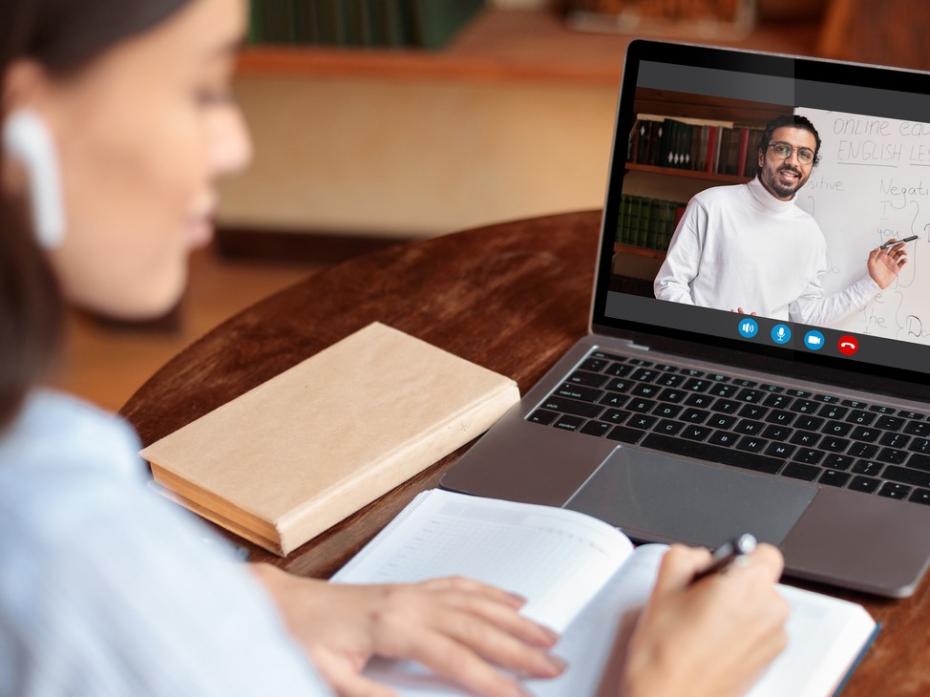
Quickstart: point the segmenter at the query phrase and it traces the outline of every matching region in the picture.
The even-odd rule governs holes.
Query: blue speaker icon
[[[790,327],[787,325],[782,323],[778,323],[771,328],[771,339],[777,344],[783,345],[790,341],[792,334]]]
[[[740,320],[738,327],[739,334],[744,338],[750,339],[756,336],[758,332],[758,323],[753,319],[748,317]]]

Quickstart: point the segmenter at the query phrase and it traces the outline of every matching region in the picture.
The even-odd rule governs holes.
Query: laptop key
[[[879,495],[884,497],[902,500],[906,498],[912,487],[893,482],[885,482],[878,492]]]
[[[818,481],[821,483],[832,486],[841,487],[845,485],[850,478],[850,475],[846,473],[828,469],[823,471]]]
[[[899,431],[903,426],[906,421],[902,418],[884,415],[880,417],[875,423],[875,428],[891,431]]]
[[[774,442],[769,444],[765,452],[768,455],[785,459],[789,458],[796,449],[796,446],[783,443]]]
[[[911,468],[907,468],[891,465],[887,465],[883,473],[883,478],[889,480],[924,488],[930,488],[930,472],[925,472]]]
[[[627,408],[633,411],[643,413],[648,413],[653,409],[657,402],[649,399],[636,397],[632,399],[627,405]]]
[[[882,414],[892,414],[896,411],[894,408],[882,405],[872,405],[868,408],[872,411]]]
[[[735,448],[749,452],[758,452],[764,449],[769,442],[763,439],[753,436],[743,436],[737,444]]]
[[[728,376],[721,374],[706,374],[706,378],[715,382],[728,382],[731,380]]]
[[[782,464],[781,460],[765,456],[724,447],[718,447],[707,442],[697,442],[664,436],[651,432],[640,445],[666,452],[693,457],[760,472],[773,474],[779,470]]]
[[[580,417],[568,415],[562,415],[554,425],[556,428],[560,428],[564,430],[575,431],[585,423],[585,419]]]
[[[792,401],[792,399],[786,395],[782,394],[776,394],[774,395],[770,395],[763,401],[763,405],[778,409],[782,409],[788,406]]]
[[[620,424],[627,419],[631,415],[630,412],[617,409],[609,409],[598,418],[604,421],[609,422],[614,425]]]
[[[740,386],[749,388],[756,387],[759,383],[746,379],[734,379],[732,382]]]
[[[737,433],[748,435],[756,435],[761,433],[765,425],[761,422],[747,419],[742,419],[736,426],[734,429]]]
[[[878,446],[872,444],[860,442],[854,442],[850,447],[847,453],[855,457],[869,458],[874,457],[878,450]]]
[[[811,393],[807,391],[791,388],[786,390],[786,394],[795,397],[803,398],[807,398],[811,396]]]
[[[845,451],[851,442],[851,440],[829,436],[825,436],[818,447],[831,452],[838,452],[840,453]]]
[[[691,440],[699,441],[703,440],[711,433],[711,429],[703,426],[693,425],[687,425],[681,433],[682,437]]]
[[[841,419],[845,417],[849,411],[849,409],[835,404],[826,404],[819,410],[819,415],[832,420]]]
[[[658,421],[655,417],[638,414],[634,414],[627,422],[626,426],[637,429],[648,430]]]
[[[900,448],[905,448],[910,441],[912,437],[899,433],[887,432],[880,438],[879,443],[888,447],[902,449]]]
[[[799,398],[794,401],[790,407],[791,410],[802,413],[807,414],[815,413],[820,406],[817,402],[807,399]]]
[[[592,372],[600,372],[609,364],[608,360],[596,358],[589,358],[581,363],[580,368]]]
[[[745,404],[739,411],[740,416],[753,419],[762,419],[768,411],[767,408],[754,404]]]
[[[680,413],[683,407],[675,404],[662,403],[660,402],[655,408],[652,413],[657,416],[665,418],[674,418]]]
[[[716,384],[709,390],[709,394],[719,397],[727,398],[733,396],[739,390],[735,385],[723,383],[721,384]]]
[[[538,409],[529,416],[527,420],[536,423],[547,425],[551,423],[558,415],[557,413],[543,409]]]
[[[611,363],[604,372],[610,376],[619,377],[626,377],[633,371],[633,367],[631,365],[616,363]]]
[[[695,392],[705,392],[712,384],[709,380],[692,378],[683,385],[683,388]]]
[[[761,402],[766,397],[765,393],[759,390],[745,389],[737,394],[736,399],[744,402],[757,403]]]
[[[930,454],[930,439],[916,438],[911,443],[908,449],[915,452],[922,453]]]
[[[714,400],[714,398],[708,395],[699,393],[693,393],[684,402],[686,405],[700,408],[708,408]]]
[[[686,379],[684,375],[668,374],[663,374],[657,379],[657,384],[669,387],[676,387],[682,384]]]
[[[604,409],[604,407],[588,403],[560,397],[550,397],[543,402],[542,407],[547,410],[560,412],[578,416],[583,416],[587,418],[596,418]]]
[[[689,408],[681,414],[680,418],[684,421],[695,424],[701,424],[707,419],[710,414],[709,412],[701,409],[693,408]]]
[[[920,503],[926,505],[930,505],[930,490],[924,489],[916,489],[911,495],[908,500],[913,502]]]
[[[645,383],[637,384],[631,391],[631,394],[635,396],[648,397],[656,397],[661,388],[657,385]]]
[[[840,470],[848,470],[854,461],[854,458],[848,455],[844,455],[833,453],[828,453],[822,464],[825,467]]]
[[[689,394],[682,390],[666,388],[660,393],[658,397],[662,401],[678,403],[682,401]]]
[[[790,425],[795,418],[795,414],[791,412],[778,409],[775,409],[769,413],[765,420],[769,423],[777,425]]]
[[[780,386],[769,384],[761,384],[758,389],[771,393],[780,393],[785,391],[785,388]]]
[[[914,421],[908,421],[903,430],[905,433],[922,437],[930,435],[930,423]]]
[[[838,421],[829,421],[822,427],[822,432],[828,435],[841,437],[845,436],[849,433],[853,426],[850,424]]]
[[[683,428],[684,424],[680,422],[667,419],[663,419],[657,424],[653,430],[657,433],[661,433],[665,435],[677,435],[679,431]]]
[[[717,399],[712,408],[716,411],[727,414],[731,414],[737,412],[741,406],[741,403],[734,400],[724,399]]]
[[[697,369],[687,368],[680,371],[685,375],[692,377],[704,377],[704,372]]]
[[[930,457],[916,453],[911,455],[910,459],[907,462],[907,466],[910,467],[930,472]]]
[[[606,390],[614,392],[627,392],[634,383],[629,380],[622,380],[618,378],[615,378],[608,383],[605,388]]]
[[[555,395],[583,401],[596,402],[602,397],[604,391],[596,389],[568,383],[564,383],[561,387],[556,390]]]
[[[816,433],[808,431],[798,430],[794,434],[790,439],[790,442],[798,445],[809,447],[815,445],[820,440],[821,436]]]
[[[653,366],[653,363],[654,362],[639,358],[631,358],[626,361],[630,364],[638,366],[645,367]]]
[[[715,445],[728,447],[733,445],[737,442],[738,438],[735,434],[725,431],[720,431],[718,430],[710,437],[709,442]]]
[[[600,387],[609,380],[608,376],[581,370],[573,372],[567,379],[567,382],[588,387]]]
[[[884,466],[882,463],[871,460],[859,460],[852,466],[851,471],[858,474],[873,476],[878,476],[881,472]]]
[[[839,403],[840,398],[832,395],[820,394],[816,394],[812,399],[825,403]]]
[[[851,434],[851,437],[856,440],[870,443],[876,441],[881,433],[877,429],[864,427],[861,426],[854,429]]]
[[[819,429],[824,424],[825,420],[820,417],[805,415],[800,415],[794,423],[794,427],[806,430],[815,431]]]
[[[629,401],[630,397],[617,393],[611,392],[607,392],[599,401],[600,404],[611,407],[622,407]]]
[[[918,412],[902,410],[898,411],[898,416],[905,419],[912,419],[920,421],[926,419],[926,415]]]
[[[902,464],[907,459],[908,455],[906,451],[885,447],[887,448],[882,448],[877,457],[877,459],[885,463],[898,464]]]
[[[792,462],[787,465],[781,474],[785,476],[808,481],[813,481],[819,475],[822,470],[818,467],[811,466]]]
[[[634,444],[641,439],[645,432],[641,430],[630,428],[623,426],[616,426],[607,434],[607,438],[624,442]]]
[[[824,452],[811,448],[800,448],[794,456],[794,460],[806,464],[814,465],[819,463],[823,458],[825,454]]]
[[[868,426],[872,424],[876,418],[876,414],[860,410],[854,410],[846,417],[846,421],[861,426]]]
[[[863,476],[857,476],[853,478],[848,487],[849,489],[865,493],[872,493],[876,491],[881,483],[879,479]]]
[[[869,406],[867,403],[856,400],[845,399],[841,401],[842,405],[855,409],[865,409]]]
[[[632,380],[639,382],[651,382],[657,378],[660,372],[645,368],[641,368],[637,370],[630,376]]]
[[[707,423],[707,425],[716,429],[730,430],[737,421],[737,417],[720,414],[712,414],[710,419]]]
[[[605,435],[613,428],[612,424],[601,421],[591,420],[580,429],[580,432],[590,435],[598,436],[600,437]]]
[[[768,439],[778,441],[787,441],[793,433],[792,429],[780,426],[771,425],[766,427],[762,434],[762,435]]]

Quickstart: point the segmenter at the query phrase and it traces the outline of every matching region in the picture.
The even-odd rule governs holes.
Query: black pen
[[[900,240],[888,241],[883,243],[878,247],[881,249],[885,249],[891,246],[898,244],[910,242],[918,239],[919,235],[913,235]]]
[[[692,584],[697,582],[706,577],[724,570],[738,558],[751,553],[755,550],[757,543],[756,539],[752,534],[744,533],[725,543],[712,552],[712,562],[705,568],[695,574],[691,581]]]

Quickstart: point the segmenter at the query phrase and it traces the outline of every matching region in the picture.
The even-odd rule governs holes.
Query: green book
[[[411,33],[415,44],[422,48],[433,50],[441,48],[453,38],[485,5],[484,0],[403,0],[403,4],[406,8],[406,17],[412,29]]]
[[[251,0],[250,5],[249,27],[248,40],[249,44],[260,44],[265,41],[263,0]]]

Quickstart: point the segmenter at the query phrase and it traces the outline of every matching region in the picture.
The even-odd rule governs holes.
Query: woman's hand
[[[523,697],[527,694],[516,680],[495,669],[494,664],[519,674],[536,677],[557,677],[564,669],[564,663],[546,652],[557,642],[558,635],[517,614],[525,601],[509,593],[463,578],[444,578],[416,584],[392,585],[341,585],[293,576],[265,563],[251,568],[275,600],[290,631],[328,682],[344,697],[386,697],[394,692],[360,675],[363,667],[372,656],[414,660],[477,694],[492,697]]]
[[[621,692],[624,697],[730,697],[744,694],[768,665],[785,647],[787,640],[784,624],[788,616],[788,604],[774,589],[783,565],[781,554],[770,545],[760,545],[755,552],[724,571],[689,585],[693,575],[712,560],[708,551],[673,545],[664,556],[656,585],[631,637]]]

